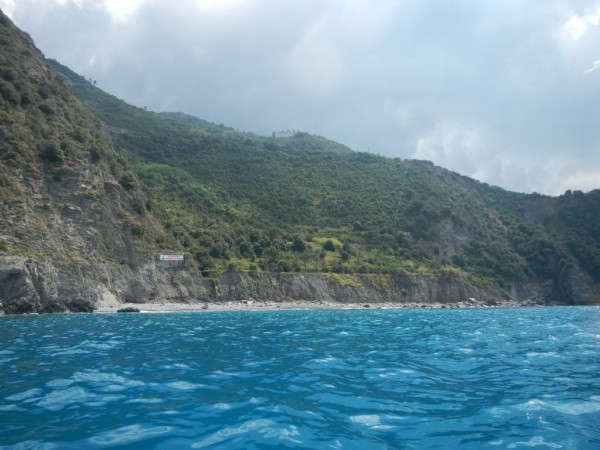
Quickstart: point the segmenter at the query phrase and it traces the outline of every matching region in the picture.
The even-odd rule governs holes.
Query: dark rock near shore
[[[126,307],[117,310],[117,313],[138,313],[141,311],[137,308],[131,307]]]
[[[75,312],[86,313],[91,313],[94,311],[94,307],[93,303],[88,300],[80,298],[75,298],[75,299],[64,301],[65,305],[69,311]]]

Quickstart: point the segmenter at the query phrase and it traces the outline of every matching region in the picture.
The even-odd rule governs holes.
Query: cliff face
[[[184,268],[166,269],[156,267],[152,261],[133,269],[115,270],[101,264],[91,264],[79,272],[79,276],[73,276],[73,268],[56,267],[49,263],[18,257],[3,257],[0,269],[1,282],[5,313],[49,312],[69,311],[90,312],[107,303],[117,307],[120,303],[214,303],[251,300],[278,302],[286,301],[355,303],[417,305],[501,306],[561,304],[583,305],[598,304],[599,299],[582,273],[565,274],[566,279],[558,282],[549,281],[536,284],[512,284],[505,290],[492,286],[475,286],[462,276],[451,274],[437,277],[402,273],[394,275],[362,275],[267,273],[225,273],[214,279],[201,278],[195,271]]]
[[[356,303],[441,304],[460,304],[476,306],[510,305],[542,305],[546,304],[569,305],[588,305],[600,303],[600,299],[593,289],[590,279],[580,272],[565,274],[565,280],[549,281],[542,283],[510,283],[505,290],[492,285],[477,286],[462,276],[454,274],[432,276],[403,273],[390,275],[295,273],[241,273],[229,272],[212,279],[197,277],[186,269],[157,269],[152,262],[138,270],[133,271],[116,283],[116,300],[123,302],[182,302],[186,303],[239,301],[243,300],[290,301]]]
[[[102,123],[74,97],[60,79],[45,65],[43,57],[26,34],[19,31],[0,11],[0,300],[8,312],[50,312],[72,310],[92,310],[98,299],[96,285],[110,286],[111,280],[119,275],[127,264],[135,264],[147,250],[147,241],[157,235],[158,229],[152,215],[146,211],[146,200],[133,175],[115,152],[109,139],[102,130]]]

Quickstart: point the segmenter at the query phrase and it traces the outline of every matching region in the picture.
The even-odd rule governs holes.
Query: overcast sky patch
[[[130,103],[156,111],[181,111],[242,130],[270,136],[273,131],[293,129],[323,135],[359,151],[369,151],[392,157],[428,159],[441,166],[511,190],[559,194],[568,189],[589,190],[600,187],[600,69],[600,0],[548,0],[544,2],[437,0],[425,2],[389,0],[185,0],[0,0],[0,6],[36,43],[46,55],[97,81],[98,86]]]

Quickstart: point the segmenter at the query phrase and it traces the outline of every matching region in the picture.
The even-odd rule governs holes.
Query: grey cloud
[[[595,123],[600,115],[600,69],[600,1],[552,0],[543,3],[500,1],[484,2],[435,0],[428,2],[395,1],[291,0],[212,0],[142,0],[122,18],[111,15],[103,0],[18,0],[0,0],[0,6],[11,14],[16,23],[31,34],[44,52],[84,75],[98,80],[99,86],[129,102],[155,110],[178,110],[241,129],[266,134],[279,129],[299,129],[329,137],[362,151],[368,150],[390,156],[427,158],[447,168],[511,190],[557,194],[567,189],[589,190],[600,186],[600,128]]]

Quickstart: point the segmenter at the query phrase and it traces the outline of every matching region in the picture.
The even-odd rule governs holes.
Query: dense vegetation
[[[358,153],[320,137],[301,133],[275,133],[269,138],[241,132],[179,113],[156,114],[125,104],[54,61],[50,64],[68,78],[76,95],[100,115],[118,148],[125,154],[158,206],[156,210],[169,236],[157,245],[183,249],[193,255],[200,269],[207,271],[240,270],[359,272],[387,273],[401,269],[413,272],[462,272],[480,280],[544,280],[577,263],[600,281],[600,191],[567,193],[559,198],[512,193],[450,172],[425,161],[391,159],[365,153]]]
[[[184,251],[193,256],[194,265],[207,274],[230,270],[257,271],[317,271],[347,273],[391,273],[398,271],[433,273],[464,273],[476,282],[520,281],[550,279],[577,264],[600,282],[600,192],[568,192],[558,198],[512,193],[462,176],[424,161],[392,159],[365,153],[358,153],[324,138],[300,132],[279,132],[267,137],[241,132],[180,113],[153,113],[130,105],[98,89],[89,81],[54,61],[19,74],[8,62],[12,52],[26,53],[30,48],[10,48],[12,25],[2,28],[3,59],[0,63],[0,111],[2,144],[0,182],[4,198],[10,197],[11,179],[7,174],[12,161],[60,165],[71,165],[84,158],[98,164],[106,164],[120,184],[134,196],[137,216],[157,218],[164,233],[150,233],[142,220],[132,218],[131,235],[162,251]],[[31,90],[35,83],[23,83],[40,71],[50,70],[51,83]],[[112,143],[99,131],[101,127],[112,137]],[[99,119],[91,119],[90,109]]]
[[[104,125],[97,115],[76,98],[64,78],[46,65],[42,55],[27,35],[21,31],[0,11],[0,207],[0,252],[48,257],[40,248],[58,245],[57,240],[40,238],[55,226],[53,217],[60,217],[57,207],[51,204],[47,194],[48,190],[59,191],[67,180],[83,179],[83,172],[94,173],[108,183],[120,183],[127,193],[119,208],[110,208],[107,201],[97,201],[96,209],[107,217],[107,224],[131,230],[137,230],[146,226],[146,207],[148,200],[126,158],[115,151],[112,141],[103,130]],[[86,194],[90,199],[99,200],[103,194],[103,185],[96,188],[88,185]]]

